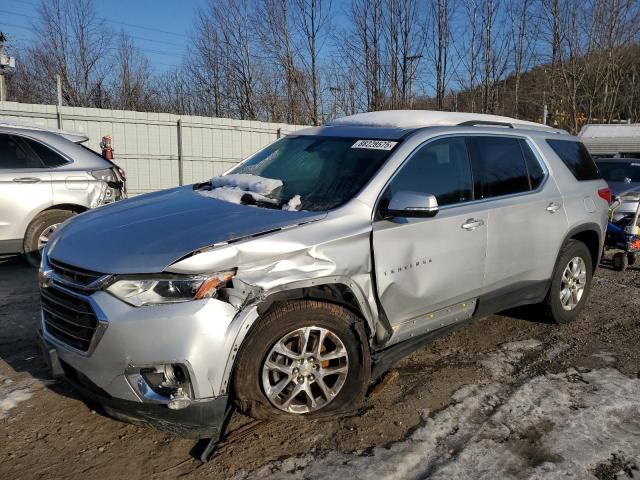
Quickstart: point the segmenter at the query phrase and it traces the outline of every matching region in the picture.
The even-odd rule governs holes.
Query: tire
[[[638,252],[629,252],[627,255],[628,265],[631,266],[635,266],[638,262]]]
[[[363,400],[370,380],[371,364],[367,337],[361,319],[350,311],[338,305],[318,301],[303,300],[286,302],[269,311],[257,321],[244,343],[237,358],[233,378],[234,398],[240,410],[257,419],[313,419],[344,414],[354,410]],[[326,357],[346,354],[346,358],[322,360],[322,354],[317,358],[309,358],[309,363],[291,359],[272,350],[278,342],[289,335],[291,339],[301,338],[305,335],[297,336],[300,331],[308,332],[308,346],[306,355],[312,354],[311,350],[324,351]],[[295,388],[307,388],[317,398],[315,410],[311,408],[309,394],[303,391],[296,396],[291,395]],[[270,399],[265,388],[277,387],[280,381],[286,382],[283,391]],[[267,367],[275,363],[288,365],[290,373],[286,374]],[[347,361],[346,375],[339,374],[322,376],[328,369],[343,370]],[[318,348],[318,339],[321,328],[331,333],[325,333],[322,349]],[[327,389],[320,389],[320,380],[330,391],[335,389],[336,395],[327,395]],[[290,339],[292,349],[300,353],[299,343]],[[331,345],[338,345],[340,341],[343,347],[331,350]],[[285,398],[293,398],[287,408]]]
[[[547,316],[559,324],[569,323],[575,320],[583,309],[589,294],[592,282],[593,270],[592,258],[589,250],[585,244],[577,240],[570,240],[562,247],[553,275],[551,285],[544,304]],[[571,296],[567,300],[566,291],[573,292],[573,287],[569,286],[572,276],[568,280],[564,280],[565,272],[570,266],[572,261],[574,265],[580,265],[580,271],[585,274],[576,275],[584,280],[577,282],[574,278],[572,283],[578,285],[575,289],[576,293],[581,289],[581,293]],[[561,296],[566,299],[567,305],[561,300]],[[576,258],[581,260],[573,262]]]
[[[23,245],[25,260],[32,266],[37,268],[40,264],[41,255],[40,242],[40,237],[49,230],[52,231],[60,224],[75,214],[75,212],[67,210],[59,210],[55,209],[46,211],[41,213],[32,221],[26,231]]]
[[[625,271],[629,265],[629,261],[626,253],[622,252],[617,252],[619,253],[615,253],[612,259],[613,268],[617,271]]]

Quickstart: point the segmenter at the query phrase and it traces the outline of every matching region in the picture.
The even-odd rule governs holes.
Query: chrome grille
[[[77,296],[70,294],[53,286],[41,289],[41,301],[44,320],[44,326],[48,334],[78,350],[85,352],[89,349],[98,325],[97,317],[89,302]]]
[[[49,266],[62,281],[81,288],[91,284],[103,276],[102,274],[63,263],[49,258],[48,261]]]

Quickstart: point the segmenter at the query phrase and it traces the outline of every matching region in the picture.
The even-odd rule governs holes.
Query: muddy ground
[[[85,404],[61,381],[49,382],[34,339],[37,322],[39,303],[35,270],[28,268],[17,258],[0,259],[0,475],[10,479],[67,478],[103,479],[110,478],[227,478],[254,470],[270,462],[294,455],[311,453],[366,451],[372,447],[388,445],[409,435],[424,423],[423,412],[441,409],[452,403],[451,394],[461,386],[480,382],[489,374],[478,358],[496,351],[502,343],[537,338],[544,346],[519,374],[533,376],[546,372],[563,372],[572,367],[594,368],[613,366],[629,377],[638,377],[640,369],[640,270],[633,268],[624,273],[615,272],[605,265],[598,271],[588,305],[577,323],[559,326],[546,323],[529,309],[480,320],[418,351],[398,364],[382,388],[374,388],[365,405],[352,416],[331,421],[282,423],[253,421],[239,414],[234,416],[226,439],[213,461],[204,465],[192,457],[193,441],[171,437],[148,428],[121,423],[105,416]],[[531,450],[521,449],[524,463],[540,461]]]

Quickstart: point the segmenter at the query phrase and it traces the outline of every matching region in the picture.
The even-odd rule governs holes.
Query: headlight
[[[229,285],[236,271],[225,271],[210,275],[188,276],[159,276],[155,278],[120,278],[108,287],[107,291],[116,297],[134,306],[140,306],[154,304],[175,303],[215,297],[220,289]]]

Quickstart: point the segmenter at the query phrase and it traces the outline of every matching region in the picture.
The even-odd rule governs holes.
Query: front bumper
[[[55,377],[62,377],[67,381],[88,400],[101,406],[107,414],[119,420],[134,423],[149,425],[168,434],[184,437],[195,438],[213,438],[218,437],[230,412],[230,408],[227,395],[221,395],[211,399],[195,402],[182,410],[172,410],[161,404],[136,402],[114,398],[95,384],[86,376],[59,358],[57,349],[47,342],[39,331],[38,340],[43,356],[50,368],[51,373]]]
[[[173,304],[133,307],[102,291],[84,294],[54,283],[46,288],[54,288],[83,299],[90,304],[100,321],[99,333],[88,352],[78,351],[49,333],[43,314],[41,325],[41,342],[45,356],[50,361],[53,373],[63,376],[80,389],[84,395],[102,405],[109,414],[121,419],[146,422],[170,433],[192,437],[212,437],[223,423],[228,402],[226,387],[233,356],[232,351],[238,328],[247,312],[237,310],[228,303],[212,299]],[[140,370],[160,364],[181,364],[187,369],[191,388],[191,405],[179,410],[172,410],[167,407],[168,401],[139,388]]]

